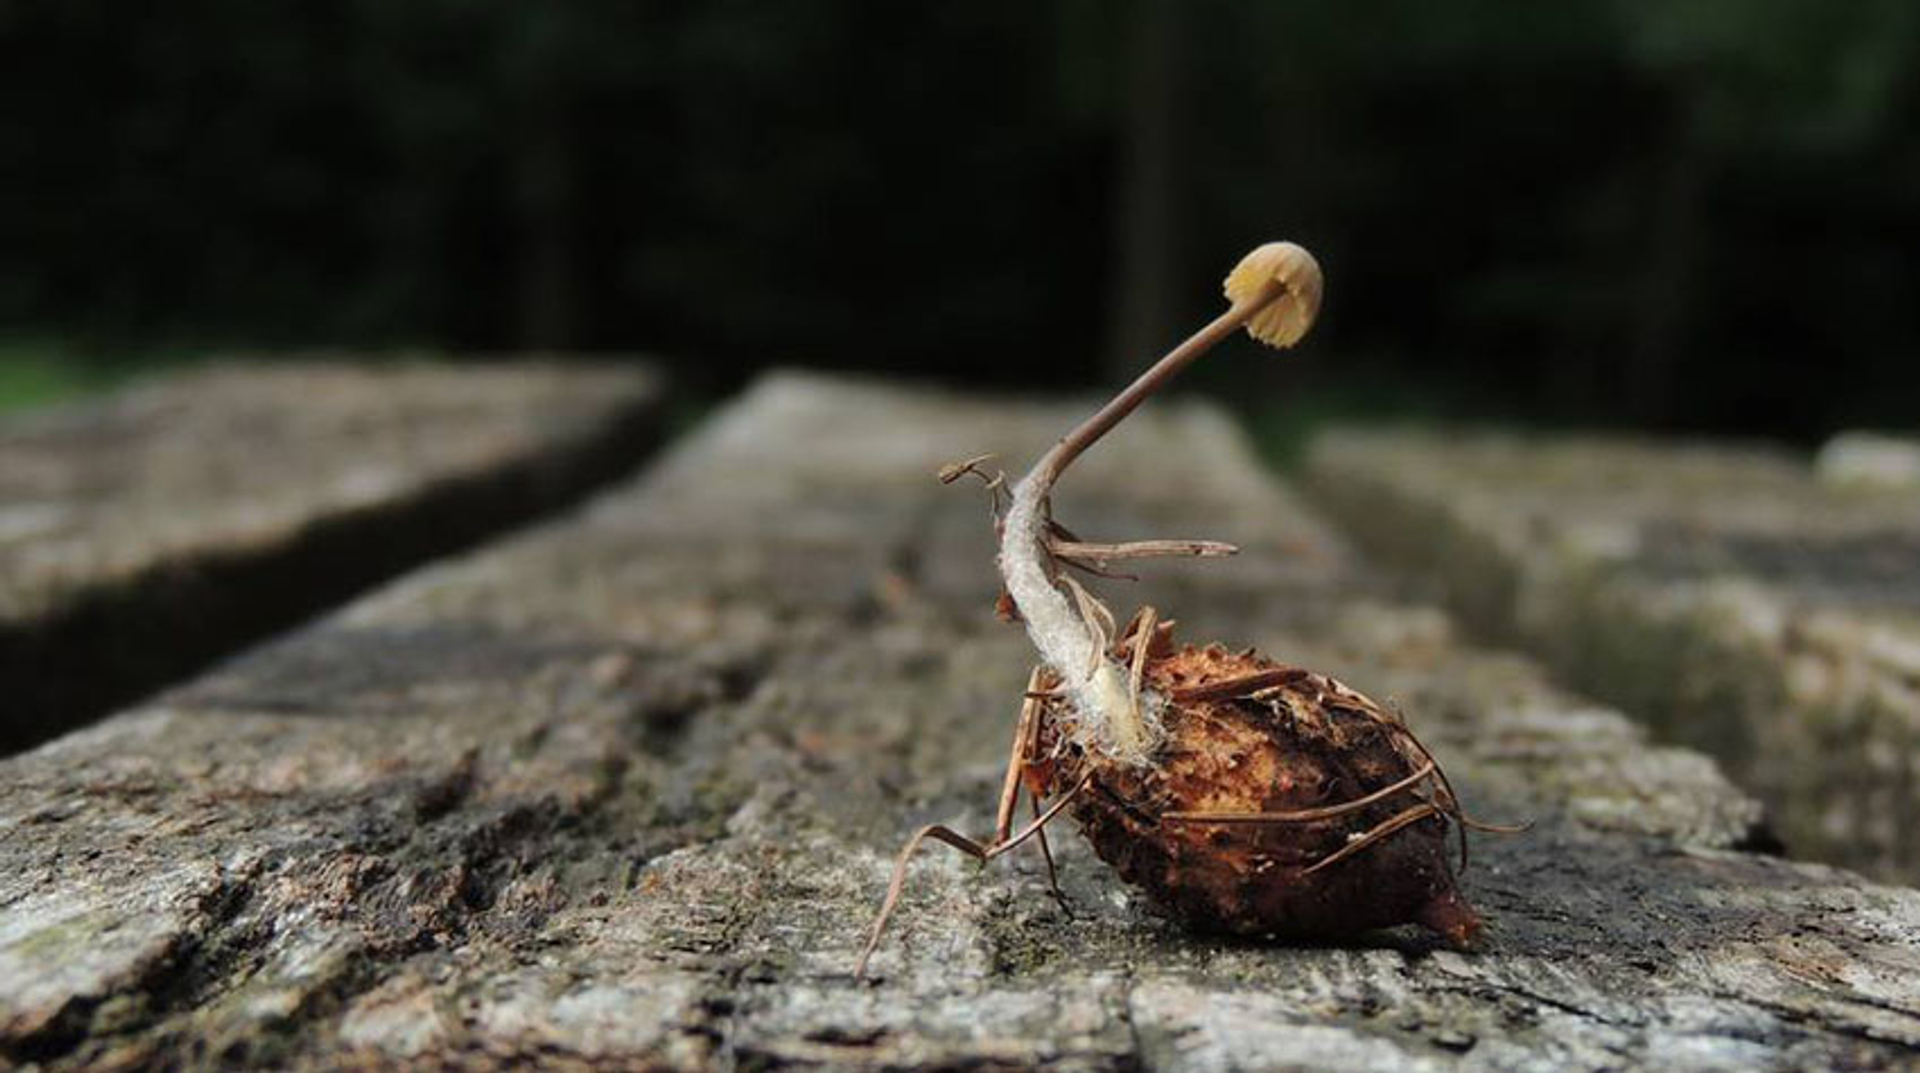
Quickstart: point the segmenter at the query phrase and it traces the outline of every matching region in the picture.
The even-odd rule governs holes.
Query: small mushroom
[[[1224,280],[1230,307],[1154,364],[1110,402],[1063,437],[1015,488],[1003,528],[999,560],[1007,591],[1045,661],[1061,674],[1086,717],[1083,725],[1109,755],[1125,762],[1142,762],[1160,741],[1152,698],[1143,699],[1124,687],[1129,675],[1118,663],[1099,654],[1104,646],[1083,610],[1086,603],[1063,592],[1045,544],[1051,523],[1047,501],[1054,484],[1074,460],[1180,372],[1244,325],[1255,338],[1274,346],[1293,346],[1312,325],[1324,289],[1318,262],[1303,248],[1288,241],[1262,245],[1245,256]]]
[[[1290,242],[1274,242],[1260,246],[1245,256],[1226,278],[1223,291],[1234,307],[1252,306],[1257,310],[1246,321],[1247,332],[1255,339],[1275,347],[1292,347],[1307,333],[1316,318],[1323,296],[1323,276],[1315,258],[1305,248]],[[1278,298],[1270,297],[1269,287],[1277,285],[1281,292]]]
[[[1062,569],[1120,556],[1230,554],[1231,546],[1209,541],[1148,541],[1116,545],[1083,542],[1052,520],[1048,495],[1069,465],[1172,377],[1242,326],[1264,344],[1290,347],[1311,328],[1324,285],[1315,258],[1294,243],[1261,245],[1240,261],[1224,282],[1230,306],[1054,445],[1014,489],[1001,523],[999,565],[1007,595],[1042,658],[1026,684],[992,839],[979,841],[939,824],[919,828],[906,843],[854,973],[862,976],[904,888],[909,861],[928,838],[985,861],[1036,838],[1053,872],[1044,827],[1067,810],[1099,856],[1165,910],[1197,929],[1324,940],[1403,923],[1419,923],[1459,947],[1472,945],[1482,922],[1459,888],[1446,851],[1450,829],[1460,830],[1461,866],[1465,867],[1466,829],[1505,830],[1467,818],[1441,766],[1400,717],[1334,679],[1246,650],[1175,644],[1171,625],[1147,606],[1121,628],[1110,610]],[[944,482],[970,472],[988,482],[998,508],[1004,480],[981,473],[978,458],[942,470]],[[1012,818],[1024,787],[1035,817],[1016,832]]]

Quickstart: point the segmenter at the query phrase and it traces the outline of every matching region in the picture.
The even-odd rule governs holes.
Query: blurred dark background
[[[1300,354],[1213,361],[1201,381],[1269,417],[1414,414],[1759,434],[1808,442],[1841,425],[1911,425],[1920,372],[1920,6],[1906,0],[1550,3],[760,2],[530,4],[361,0],[295,6],[200,0],[154,6],[0,0],[0,397],[40,395],[132,365],[227,349],[599,350],[664,354],[716,391],[773,362],[856,368],[1007,387],[1112,383],[1219,308],[1218,278],[1254,242],[1287,236],[1316,250],[1330,278],[1321,327]]]

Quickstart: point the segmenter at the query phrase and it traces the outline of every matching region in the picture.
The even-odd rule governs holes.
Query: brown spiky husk
[[[1311,868],[1373,828],[1425,800],[1451,811],[1453,803],[1437,777],[1345,814],[1312,821],[1234,824],[1164,820],[1170,812],[1294,812],[1350,802],[1412,776],[1430,758],[1395,716],[1332,678],[1219,646],[1173,648],[1170,637],[1161,634],[1145,666],[1143,685],[1170,700],[1162,715],[1167,739],[1151,765],[1122,765],[1074,743],[1071,705],[1061,697],[1046,701],[1028,784],[1048,797],[1087,783],[1070,810],[1099,856],[1171,914],[1199,930],[1322,940],[1405,923],[1419,923],[1457,946],[1470,946],[1481,926],[1477,915],[1460,894],[1449,859],[1447,819],[1427,816],[1318,871]],[[1257,675],[1274,683],[1247,696],[1205,696],[1207,688]]]

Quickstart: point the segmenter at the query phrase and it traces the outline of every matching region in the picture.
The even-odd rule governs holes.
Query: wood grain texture
[[[1379,561],[1401,566],[1482,631],[1531,649],[1564,680],[1644,718],[1663,738],[1708,751],[1764,800],[1792,851],[1909,884],[1920,876],[1920,728],[1920,496],[1886,480],[1834,478],[1839,453],[1828,452],[1825,465],[1761,446],[1651,439],[1343,430],[1320,438],[1308,463],[1315,495]]]
[[[34,744],[198,670],[207,662],[300,621],[395,573],[536,516],[632,469],[661,431],[662,380],[642,365],[568,362],[358,364],[318,360],[212,365],[157,379],[106,398],[9,419],[0,434],[0,754]]]
[[[1480,842],[1465,885],[1490,924],[1484,950],[1458,954],[1407,931],[1337,947],[1198,939],[1153,916],[1064,828],[1057,840],[1072,917],[1048,900],[1036,854],[990,867],[930,851],[866,983],[848,975],[901,838],[922,821],[987,829],[1029,658],[1022,632],[993,620],[992,534],[979,492],[935,483],[938,464],[991,449],[1029,458],[1080,410],[782,375],[759,384],[630,485],[512,541],[427,569],[153,702],[0,765],[0,1056],[55,1068],[227,1063],[319,1068],[368,1063],[486,1068],[514,1062],[679,1067],[1434,1068],[1703,1068],[1912,1064],[1920,1044],[1920,894],[1747,852],[1758,810],[1697,753],[1652,747],[1626,718],[1556,688],[1526,659],[1462,646],[1439,612],[1381,600],[1340,539],[1264,473],[1225,418],[1204,407],[1155,406],[1091,454],[1057,498],[1058,515],[1090,540],[1172,536],[1230,539],[1247,549],[1234,560],[1157,566],[1139,593],[1182,620],[1182,634],[1255,644],[1400,705],[1481,815],[1538,819],[1531,835]]]

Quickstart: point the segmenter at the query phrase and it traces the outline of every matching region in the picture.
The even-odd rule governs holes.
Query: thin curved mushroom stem
[[[1252,293],[1233,302],[1229,308],[1161,358],[1099,410],[1069,432],[1037,463],[1024,482],[1035,481],[1035,495],[1044,499],[1070,464],[1174,377],[1276,301],[1290,294],[1291,283],[1275,275]],[[1317,280],[1318,270],[1316,265],[1311,269]]]

